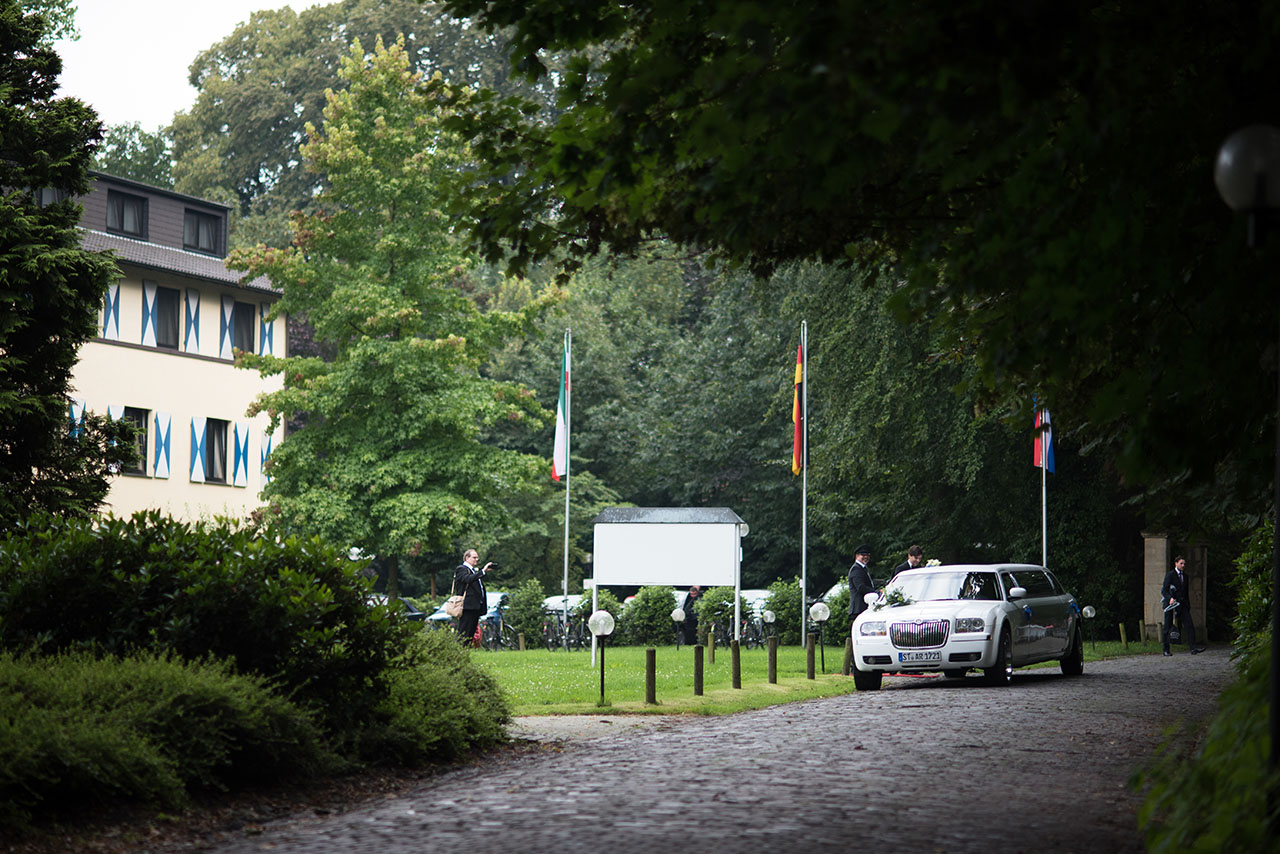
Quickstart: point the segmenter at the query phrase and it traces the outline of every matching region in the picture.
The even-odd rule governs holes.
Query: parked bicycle
[[[588,647],[590,642],[585,618],[575,613],[570,613],[567,625],[562,611],[551,611],[544,614],[543,629],[543,643],[550,652],[559,649],[576,650]]]
[[[505,604],[499,604],[494,610],[484,616],[481,622],[481,646],[487,650],[494,651],[501,649],[517,649],[519,644],[518,635],[514,627],[507,623],[504,618]]]

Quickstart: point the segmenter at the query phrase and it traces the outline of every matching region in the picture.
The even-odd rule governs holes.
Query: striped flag
[[[799,475],[804,465],[804,426],[801,399],[802,399],[804,378],[803,344],[798,346],[794,385],[793,410],[794,438],[792,467],[793,475]]]
[[[1046,408],[1036,409],[1035,424],[1036,432],[1034,442],[1034,466],[1045,469],[1050,473],[1054,473],[1054,453],[1050,413]]]
[[[559,397],[557,407],[554,437],[553,464],[552,476],[555,481],[561,480],[561,476],[568,472],[568,435],[567,394],[569,390],[569,382],[570,356],[567,343],[563,352],[560,379]]]

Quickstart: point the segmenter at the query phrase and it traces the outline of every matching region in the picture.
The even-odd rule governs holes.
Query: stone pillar
[[[1165,574],[1172,566],[1171,544],[1168,536],[1163,533],[1143,532],[1144,545],[1143,598],[1143,639],[1151,638],[1158,639],[1163,625],[1163,607],[1161,597],[1161,588]]]

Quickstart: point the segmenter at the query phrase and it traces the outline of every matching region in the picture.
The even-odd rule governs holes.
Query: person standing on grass
[[[473,549],[467,549],[464,553],[463,561],[454,571],[454,585],[463,597],[463,609],[458,621],[458,636],[464,643],[473,639],[480,619],[487,609],[487,597],[483,580],[488,570],[495,566],[491,562],[477,570],[478,552]]]

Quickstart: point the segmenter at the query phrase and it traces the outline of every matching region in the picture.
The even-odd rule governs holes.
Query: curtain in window
[[[227,445],[227,422],[216,419],[207,419],[205,450],[205,481],[226,482]]]
[[[178,347],[180,306],[179,293],[176,289],[163,287],[157,287],[155,319],[156,317],[156,346],[176,350]]]

